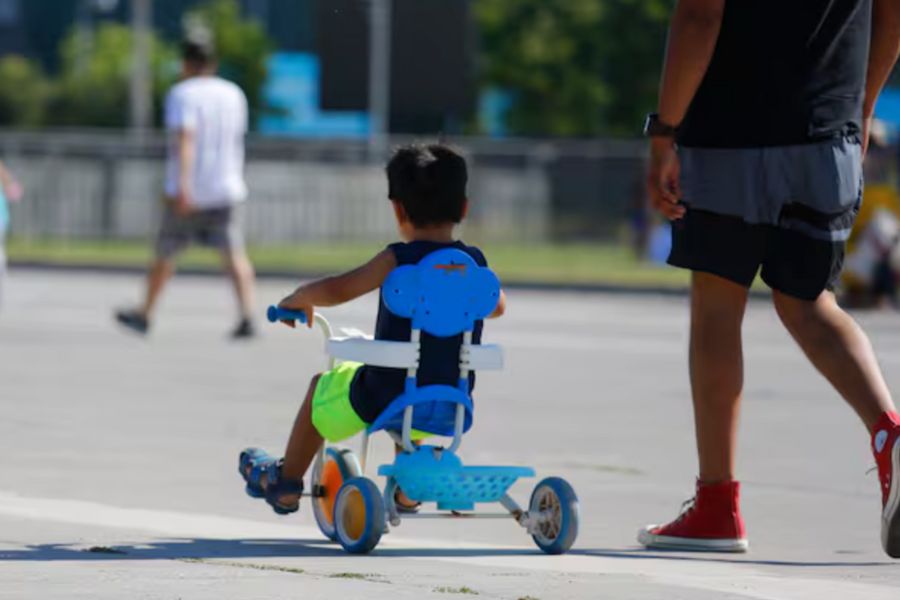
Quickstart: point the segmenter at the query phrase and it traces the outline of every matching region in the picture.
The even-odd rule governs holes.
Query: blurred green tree
[[[61,44],[61,68],[59,78],[55,83],[47,119],[48,124],[62,126],[109,127],[125,127],[128,121],[129,103],[129,83],[132,55],[133,34],[129,27],[114,22],[107,22],[100,25],[91,37],[77,29],[72,31]],[[151,70],[153,78],[154,105],[159,116],[163,93],[177,76],[177,55],[171,46],[153,36],[151,43]]]
[[[504,88],[514,94],[515,102],[508,115],[508,126],[513,134],[534,135],[588,136],[605,134],[632,135],[638,131],[642,116],[655,105],[668,19],[673,5],[673,0],[568,0],[557,2],[542,0],[474,0],[474,11],[481,34],[483,85]]]
[[[237,83],[247,95],[252,123],[266,110],[262,98],[262,89],[268,75],[267,60],[273,49],[274,45],[264,28],[257,20],[243,18],[238,0],[211,0],[188,13],[186,20],[188,31],[193,27],[204,26],[211,32],[220,63],[220,72],[222,76]]]
[[[50,87],[49,81],[37,63],[18,55],[10,55],[0,58],[0,79],[3,83],[0,87],[0,125],[5,126],[35,127],[43,124]]]

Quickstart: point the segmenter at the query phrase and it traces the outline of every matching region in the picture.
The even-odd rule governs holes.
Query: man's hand
[[[190,194],[182,189],[178,193],[175,199],[175,206],[174,206],[176,214],[182,217],[189,215],[194,210],[192,200]]]
[[[306,316],[306,324],[308,328],[312,328],[314,321],[314,306],[309,300],[305,289],[301,287],[281,301],[278,306],[281,308],[297,311],[303,311]],[[281,322],[292,328],[296,327],[295,320],[285,320]]]
[[[667,138],[653,138],[651,142],[650,160],[647,179],[648,191],[653,207],[669,220],[679,220],[685,215],[685,207],[679,203],[681,195],[680,184],[680,162],[673,141]]]

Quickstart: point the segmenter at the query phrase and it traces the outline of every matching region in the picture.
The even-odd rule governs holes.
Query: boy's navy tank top
[[[404,392],[406,375],[406,370],[365,365],[358,370],[351,387],[350,402],[356,413],[367,423],[373,422],[390,403]],[[440,338],[421,332],[421,357],[417,380],[418,387],[436,384],[457,386],[459,378],[459,352],[462,341],[462,335]],[[483,253],[477,248],[458,241],[447,243],[424,241],[414,241],[407,243],[395,243],[386,247],[394,254],[398,266],[417,264],[430,253],[445,248],[455,248],[466,252],[481,266],[488,266]],[[381,293],[379,293],[379,307],[374,335],[376,340],[409,341],[411,334],[411,321],[392,314],[386,307]],[[473,333],[473,343],[480,343],[484,322],[478,321]],[[473,372],[470,376],[470,392],[474,387],[475,377]]]

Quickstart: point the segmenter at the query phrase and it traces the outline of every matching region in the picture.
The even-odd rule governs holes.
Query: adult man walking
[[[734,478],[735,441],[743,380],[741,326],[749,287],[758,272],[772,289],[777,315],[813,364],[851,405],[871,432],[883,501],[882,543],[889,556],[900,558],[900,420],[866,335],[836,303],[832,290],[843,264],[844,246],[859,207],[862,182],[862,160],[876,100],[900,53],[900,0],[679,0],[672,20],[658,113],[648,117],[647,134],[652,137],[649,188],[655,208],[673,221],[673,247],[669,263],[692,270],[690,369],[699,460],[697,491],[693,502],[674,522],[641,530],[638,541],[649,547],[734,551],[746,551],[747,541],[739,505],[739,484]]]
[[[141,334],[147,333],[160,292],[174,271],[174,258],[193,241],[220,251],[226,271],[233,282],[240,309],[240,320],[232,335],[235,339],[254,336],[252,319],[254,284],[254,272],[245,250],[239,222],[239,213],[248,193],[244,180],[244,139],[247,129],[248,112],[246,97],[238,86],[215,75],[217,64],[211,42],[190,40],[183,45],[183,79],[170,90],[165,104],[165,123],[170,136],[165,185],[165,209],[156,244],[156,257],[149,270],[144,304],[136,309],[117,312],[116,318],[121,324]]]

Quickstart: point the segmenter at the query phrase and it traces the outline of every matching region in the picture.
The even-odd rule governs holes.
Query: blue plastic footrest
[[[482,466],[463,466],[458,457],[447,451],[436,451],[434,447],[422,446],[416,453],[399,455],[394,465],[386,465],[379,468],[380,475],[394,478],[400,487],[410,499],[421,502],[437,502],[440,510],[473,510],[475,503],[498,502],[519,477],[534,477],[534,470],[524,467]]]

